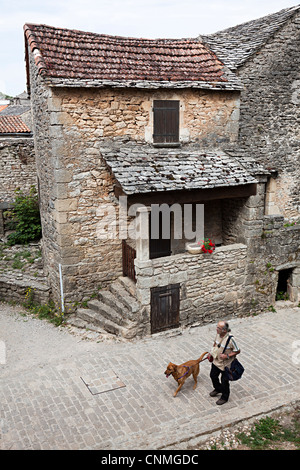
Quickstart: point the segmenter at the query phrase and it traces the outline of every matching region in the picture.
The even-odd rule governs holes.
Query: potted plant
[[[212,254],[215,249],[215,245],[210,238],[206,238],[200,242],[198,242],[198,246],[199,244],[201,248],[201,250],[203,253],[208,253]]]
[[[215,245],[210,238],[206,238],[203,240],[195,243],[187,244],[186,247],[187,251],[192,254],[208,253],[212,254],[215,249]]]

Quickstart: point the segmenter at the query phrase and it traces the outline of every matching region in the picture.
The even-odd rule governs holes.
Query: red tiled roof
[[[85,80],[142,81],[178,81],[218,83],[222,86],[228,82],[228,73],[216,55],[197,39],[142,39],[103,35],[86,32],[56,28],[44,25],[25,24],[24,29],[26,38],[35,58],[39,73],[45,78],[54,79],[60,78]]]
[[[19,116],[10,116],[4,115],[6,116],[0,116],[0,134],[30,133],[31,131],[22,120]]]
[[[8,105],[7,104],[5,105],[0,105],[0,112],[5,109]]]

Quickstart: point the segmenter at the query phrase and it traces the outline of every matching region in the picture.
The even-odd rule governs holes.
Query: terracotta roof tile
[[[43,25],[25,24],[24,29],[27,40],[35,59],[40,75],[49,80],[67,79],[88,80],[132,81],[173,82],[205,83],[216,84],[224,88],[233,81],[236,85],[236,77],[225,68],[223,64],[211,50],[197,39],[148,39],[111,36],[58,28]]]
[[[8,116],[4,115],[6,116],[0,116],[0,134],[6,134],[25,133],[31,133],[31,131],[22,120],[19,116]]]

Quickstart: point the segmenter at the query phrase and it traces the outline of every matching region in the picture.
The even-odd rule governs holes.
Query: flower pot
[[[186,244],[186,250],[191,254],[198,254],[202,253],[201,249],[201,245],[200,245],[197,243],[189,243],[191,244]]]

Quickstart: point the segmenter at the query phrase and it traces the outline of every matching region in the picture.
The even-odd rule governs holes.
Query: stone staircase
[[[119,277],[116,281],[112,282],[107,289],[99,291],[97,299],[92,299],[87,302],[87,308],[79,308],[76,313],[68,321],[69,324],[79,327],[101,332],[105,332],[128,339],[131,339],[139,334],[140,322],[140,305],[135,296],[135,284],[127,277]]]

